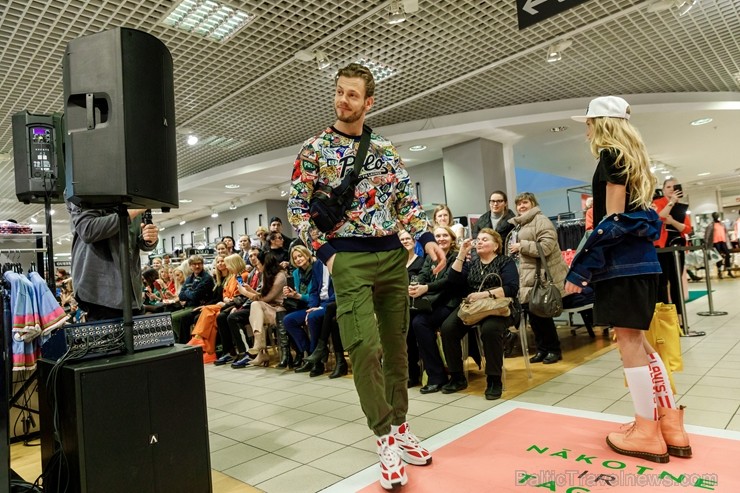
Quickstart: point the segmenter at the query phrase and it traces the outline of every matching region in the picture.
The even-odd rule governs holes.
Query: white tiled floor
[[[326,376],[310,379],[306,375],[261,368],[238,370],[208,365],[206,371],[212,467],[243,482],[268,492],[316,492],[377,463],[373,436],[367,427],[351,378],[329,380]],[[708,310],[707,295],[687,305],[691,330],[706,330],[706,337],[681,338],[685,369],[674,376],[678,391],[678,403],[687,405],[686,424],[740,431],[740,292],[740,280],[713,281],[714,310],[729,312],[727,316],[701,317],[695,313]],[[614,350],[515,397],[518,401],[628,416],[635,414],[624,383],[618,352]],[[481,396],[461,394],[419,394],[418,389],[411,389],[409,417],[414,432],[422,439],[435,435],[504,401],[487,401]],[[691,284],[692,289],[704,289],[704,284]]]

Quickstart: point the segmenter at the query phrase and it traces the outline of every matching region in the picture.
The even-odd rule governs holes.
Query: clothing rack
[[[573,219],[568,219],[555,221],[555,226],[559,245],[561,251],[572,250],[576,250],[585,233],[585,218],[575,218]]]

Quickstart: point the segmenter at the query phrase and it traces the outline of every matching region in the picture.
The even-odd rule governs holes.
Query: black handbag
[[[283,299],[282,305],[285,308],[287,312],[292,312],[300,310],[307,309],[309,305],[303,299],[287,298],[287,297]]]
[[[355,186],[359,180],[359,173],[368,151],[372,130],[367,125],[363,125],[363,132],[355,159],[353,168],[347,172],[337,188],[317,184],[309,206],[309,214],[315,226],[324,233],[331,231],[345,218],[345,214],[352,202],[354,197]]]
[[[563,304],[561,295],[558,287],[554,284],[545,255],[539,242],[535,242],[539,255],[536,262],[535,283],[530,295],[529,306],[529,311],[535,315],[542,318],[550,318],[558,316],[563,312]],[[544,264],[545,276],[541,276],[541,264]]]

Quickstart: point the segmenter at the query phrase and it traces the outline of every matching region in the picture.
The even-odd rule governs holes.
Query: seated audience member
[[[230,255],[234,253],[238,253],[238,252],[235,248],[235,242],[233,237],[228,235],[222,237],[221,242],[223,242],[226,246],[227,251],[227,255]]]
[[[282,236],[283,240],[283,246],[286,247],[291,244],[292,239],[286,235],[282,233],[283,227],[282,221],[278,216],[274,216],[270,219],[269,230],[268,235],[273,232],[277,232]]]
[[[256,240],[252,244],[252,245],[264,250],[268,250],[269,249],[268,245],[267,238],[269,231],[264,226],[259,226],[255,232],[255,236]]]
[[[249,236],[245,234],[240,236],[239,241],[239,249],[240,247],[239,253],[247,266],[247,270],[251,270],[252,267],[249,262],[249,253],[251,246],[251,240]]]
[[[284,240],[284,236],[279,232],[273,231],[268,234],[268,249],[265,251],[271,252],[276,256],[282,268],[288,273],[292,270],[290,264],[290,255]]]
[[[447,226],[438,226],[433,230],[437,244],[445,251],[447,262],[444,269],[437,274],[433,274],[433,270],[436,266],[428,256],[418,277],[418,285],[409,285],[409,295],[412,299],[412,307],[421,302],[422,298],[430,304],[430,310],[411,310],[411,328],[418,346],[418,351],[428,376],[428,383],[419,390],[423,394],[438,392],[449,381],[437,343],[437,331],[450,314],[461,303],[461,298],[447,283],[449,271],[455,261],[458,251],[457,241],[453,230]],[[413,363],[409,361],[410,368]]]
[[[163,266],[168,267],[172,267],[171,256],[170,254],[165,254],[162,256]]]
[[[277,367],[282,368],[293,367],[293,361],[290,346],[290,340],[285,321],[285,317],[289,316],[304,320],[308,306],[309,293],[313,279],[312,265],[314,260],[307,248],[301,245],[297,245],[290,249],[291,264],[294,268],[288,283],[283,289],[284,300],[283,305],[286,311],[282,322],[278,324],[278,333],[281,355],[281,360]],[[299,348],[298,353],[303,353]]]
[[[243,339],[242,334],[249,321],[251,303],[259,297],[262,289],[262,273],[264,268],[265,252],[258,248],[252,247],[249,253],[250,262],[254,266],[247,276],[246,282],[238,286],[239,295],[245,298],[241,306],[230,311],[226,317],[226,325],[223,325],[223,320],[217,320],[218,328],[224,350],[223,360],[218,360],[213,364],[220,365],[228,363],[227,355],[235,352],[231,368],[246,368],[251,360]],[[246,335],[248,345],[252,346],[254,339],[249,331]]]
[[[172,300],[177,299],[177,293],[175,289],[175,283],[173,277],[173,271],[171,267],[167,266],[163,266],[159,273],[161,284],[166,291],[165,296],[165,300]]]
[[[155,269],[156,271],[160,271],[163,266],[163,263],[162,258],[158,257],[154,257],[151,261],[151,268]]]
[[[462,224],[456,223],[453,224],[453,216],[449,207],[445,204],[438,204],[435,208],[432,215],[433,219],[433,223],[432,227],[433,229],[438,226],[449,226],[455,235],[455,237],[461,241],[464,237],[464,228]]]
[[[175,284],[175,291],[179,300],[179,295],[180,291],[184,285],[188,276],[190,276],[192,272],[187,262],[183,262],[178,266],[173,269],[173,273],[172,277]]]
[[[528,312],[528,319],[534,333],[537,350],[536,355],[529,359],[531,363],[552,364],[562,359],[559,337],[552,317],[540,317],[528,310],[528,304],[535,282],[537,263],[540,259],[537,244],[541,247],[546,258],[553,282],[560,290],[561,296],[565,297],[564,282],[569,269],[562,257],[555,228],[551,220],[544,215],[539,208],[536,198],[532,193],[525,192],[518,195],[515,200],[518,215],[509,222],[517,228],[517,242],[510,245],[510,253],[519,255],[519,266],[520,280],[519,299],[524,310]],[[545,275],[543,266],[541,266],[541,275]]]
[[[295,373],[309,372],[309,376],[314,377],[323,374],[325,370],[324,363],[328,354],[327,342],[331,329],[331,325],[325,326],[329,332],[323,340],[321,336],[323,331],[327,305],[335,301],[333,285],[328,269],[321,261],[317,260],[312,265],[312,281],[310,285],[308,308],[303,311],[303,317],[299,314],[287,314],[284,320],[286,328],[298,347],[298,353],[310,353],[302,366],[296,368]],[[303,329],[304,322],[308,328],[309,336],[307,337]],[[341,343],[335,348],[336,352],[341,349],[343,359],[343,350]]]
[[[207,304],[211,299],[214,287],[214,279],[209,273],[205,271],[203,258],[199,255],[192,255],[188,261],[188,266],[191,272],[178,294],[179,299],[185,307],[181,310],[175,311],[172,315],[173,330],[179,342],[184,344],[188,342],[190,338],[190,328],[193,323],[194,319],[193,311],[196,307]]]
[[[418,255],[418,247],[417,243],[411,235],[403,229],[398,234],[401,243],[408,252],[408,258],[406,264],[410,282],[417,282],[417,278],[424,263],[424,256]],[[408,380],[407,387],[410,388],[419,385],[421,381],[421,376],[420,359],[415,335],[409,326],[407,333],[407,352],[409,365],[408,368]]]
[[[497,232],[501,237],[504,244],[508,244],[508,235],[513,230],[514,226],[508,221],[516,215],[508,207],[508,199],[506,193],[502,191],[495,191],[490,195],[489,202],[489,210],[480,216],[478,220],[471,229],[472,237],[476,238],[479,231],[484,228],[490,228]]]
[[[147,268],[142,273],[143,289],[144,293],[143,300],[143,304],[145,313],[152,313],[164,311],[164,295],[165,291],[159,282],[159,274],[157,270],[153,268]]]
[[[249,324],[254,335],[255,347],[258,353],[257,357],[248,364],[255,366],[269,366],[269,359],[266,348],[267,340],[266,328],[276,324],[276,314],[280,311],[285,311],[282,305],[283,299],[283,289],[287,284],[287,275],[273,252],[267,252],[264,258],[262,294],[258,295],[250,304]]]
[[[399,231],[399,239],[408,252],[408,259],[406,263],[407,270],[410,278],[419,274],[424,263],[424,257],[416,254],[416,242],[410,234],[404,230]]]
[[[217,270],[216,275],[216,287],[221,286],[222,296],[218,302],[200,307],[200,314],[192,332],[193,336],[188,345],[201,345],[204,349],[204,363],[216,362],[217,319],[221,314],[222,308],[226,307],[227,311],[232,308],[239,302],[234,300],[238,293],[238,287],[239,283],[237,279],[245,272],[245,265],[238,254],[233,254],[225,257],[218,255],[216,259]]]
[[[475,245],[477,255],[469,261],[465,260],[473,247],[473,239],[465,239],[448,273],[448,279],[452,289],[467,293],[466,297],[470,302],[487,297],[506,297],[515,298],[518,293],[519,276],[514,260],[502,253],[502,239],[498,233],[489,228],[483,228],[478,233]],[[495,400],[502,396],[502,373],[504,346],[504,337],[509,327],[514,325],[516,313],[512,313],[509,317],[489,316],[479,322],[483,351],[486,360],[485,371],[487,380],[485,394],[486,400]],[[467,381],[464,375],[461,342],[469,328],[458,316],[459,306],[447,318],[441,325],[441,335],[443,348],[450,374],[450,381],[441,388],[442,393],[453,393],[467,388]]]

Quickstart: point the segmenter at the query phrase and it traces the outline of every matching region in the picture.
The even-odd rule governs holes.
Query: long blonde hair
[[[638,131],[628,120],[621,118],[600,117],[591,119],[593,131],[590,147],[593,155],[598,158],[601,149],[613,149],[616,153],[616,166],[623,169],[621,173],[625,178],[631,199],[630,205],[646,208],[650,206],[657,181],[650,171],[650,163],[649,156],[641,136]]]

